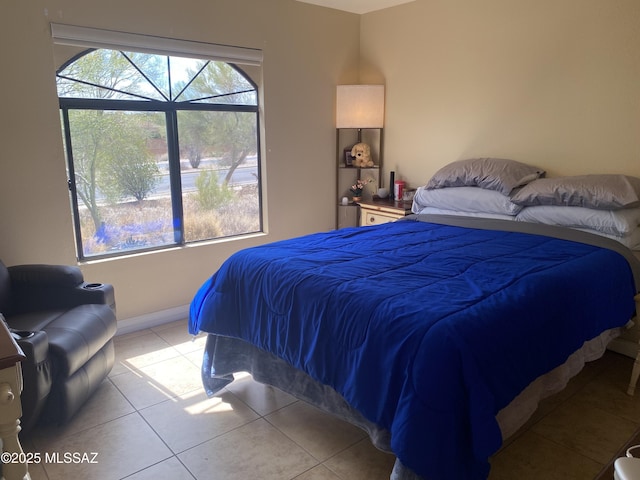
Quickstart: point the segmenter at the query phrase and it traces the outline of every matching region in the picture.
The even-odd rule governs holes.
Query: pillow
[[[414,199],[413,208],[432,207],[440,209],[451,210],[474,213],[492,213],[504,215],[516,215],[523,207],[515,204],[511,202],[509,197],[493,190],[487,190],[477,187],[457,187],[433,189],[429,190],[424,187],[419,187],[415,194]]]
[[[556,225],[575,228],[585,228],[616,236],[624,236],[633,232],[640,223],[640,208],[633,208],[618,210],[602,210],[571,206],[554,206],[545,205],[539,206],[526,207],[517,215],[516,220],[537,223]]]
[[[545,171],[536,167],[507,159],[489,158],[475,158],[466,160],[457,161],[449,164],[437,171],[425,187],[429,189],[434,189],[448,187],[475,186],[490,190],[494,190],[508,196],[514,188],[528,183],[544,175]]]
[[[453,210],[440,209],[433,207],[423,207],[418,211],[414,211],[414,213],[419,214],[449,215],[481,218],[496,219],[515,221],[517,217],[512,215],[508,215],[487,213],[468,212],[464,212]]]
[[[575,206],[595,209],[612,210],[640,206],[640,178],[622,175],[608,174],[537,179],[525,186],[514,194],[511,199],[515,203],[523,206],[554,205]]]

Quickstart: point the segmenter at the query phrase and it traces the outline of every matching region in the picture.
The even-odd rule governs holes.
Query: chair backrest
[[[0,259],[0,313],[6,312],[9,310],[10,298],[11,283],[9,273],[7,268]]]

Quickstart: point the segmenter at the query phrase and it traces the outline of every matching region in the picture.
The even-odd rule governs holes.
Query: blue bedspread
[[[403,221],[373,227],[345,229],[282,241],[240,251],[232,256],[198,291],[191,306],[190,329],[240,338],[274,354],[338,391],[356,410],[391,433],[393,451],[402,463],[427,479],[486,478],[489,470],[488,457],[501,446],[501,434],[494,416],[533,380],[564,362],[571,353],[606,329],[624,325],[633,316],[635,289],[631,269],[623,256],[608,249],[532,234],[474,229],[414,221]]]

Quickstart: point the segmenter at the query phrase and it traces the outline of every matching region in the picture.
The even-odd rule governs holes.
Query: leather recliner
[[[31,429],[37,422],[62,424],[68,421],[94,392],[111,371],[115,360],[113,338],[117,329],[114,288],[111,284],[85,283],[81,270],[74,266],[52,265],[21,265],[6,267],[0,260],[0,312],[27,358],[22,364],[24,389],[21,396],[23,415],[21,422],[23,431]]]

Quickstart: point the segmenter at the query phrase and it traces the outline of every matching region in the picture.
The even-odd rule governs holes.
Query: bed
[[[558,390],[590,360],[600,357],[607,345],[633,317],[640,267],[631,250],[617,240],[580,230],[535,223],[457,215],[418,214],[402,221],[370,227],[323,232],[243,250],[231,256],[197,292],[190,308],[190,333],[208,332],[202,367],[203,384],[210,395],[232,382],[234,372],[249,371],[257,380],[280,388],[366,429],[377,448],[394,453],[397,459],[391,479],[487,478],[490,456],[499,449],[501,442],[527,420],[541,398]]]

